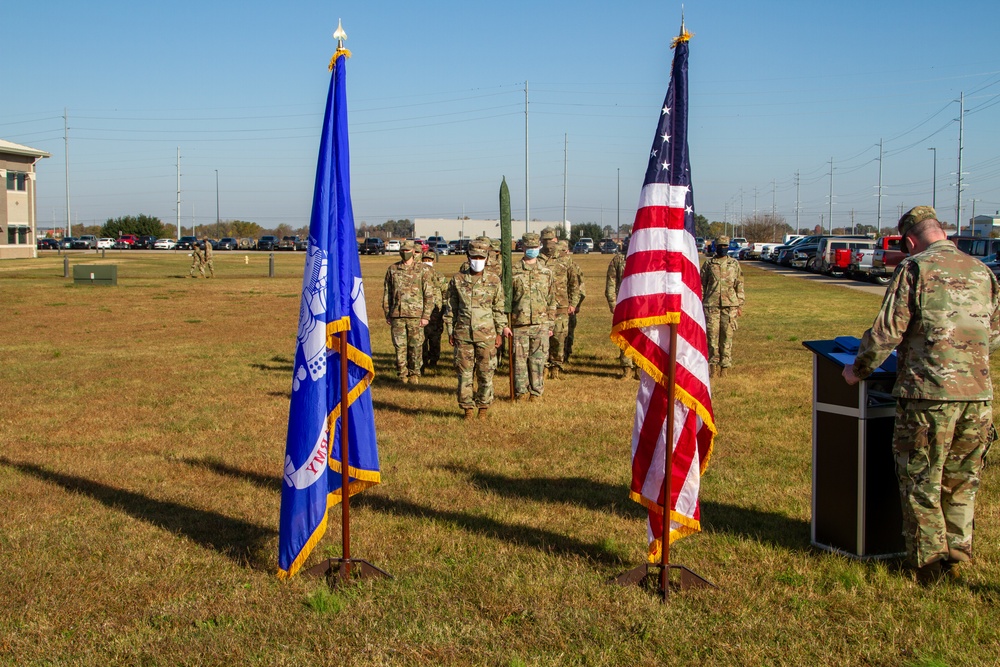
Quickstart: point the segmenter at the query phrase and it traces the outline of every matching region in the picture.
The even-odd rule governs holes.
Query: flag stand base
[[[303,576],[316,578],[325,577],[331,587],[346,583],[353,577],[361,579],[376,578],[384,578],[393,579],[392,575],[365,560],[359,559],[329,558],[303,571]]]
[[[660,588],[661,574],[663,567],[668,568],[667,583],[669,588],[682,591],[698,588],[718,588],[715,585],[683,565],[670,564],[666,565],[646,563],[624,572],[611,579],[609,583],[622,586],[629,586],[634,585],[649,589],[656,587],[658,593],[666,599],[670,591],[665,591]],[[675,571],[679,572],[679,582],[671,582],[671,574]]]

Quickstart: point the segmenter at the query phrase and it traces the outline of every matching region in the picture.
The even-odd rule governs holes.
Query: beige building
[[[36,199],[35,184],[36,178],[35,165],[39,159],[50,157],[49,153],[0,139],[0,183],[5,183],[5,187],[0,190],[0,259],[36,257]]]
[[[469,239],[481,236],[487,236],[491,238],[500,238],[501,233],[498,220],[465,219],[415,218],[414,223],[414,237],[425,239],[430,236],[442,236],[448,241],[462,239]],[[523,220],[512,220],[512,237],[519,240],[525,231],[539,233],[546,227],[553,227],[564,226],[568,236],[571,225],[567,222],[533,220],[526,226]]]

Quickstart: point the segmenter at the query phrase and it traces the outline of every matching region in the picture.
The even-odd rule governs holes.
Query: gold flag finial
[[[341,19],[338,18],[338,27],[333,34],[333,38],[337,40],[338,46],[336,51],[330,62],[328,70],[332,71],[338,56],[343,55],[348,58],[351,56],[351,52],[344,46],[344,41],[348,38],[342,26]]]
[[[671,44],[671,49],[675,48],[680,43],[689,41],[694,34],[688,32],[685,27],[684,10],[683,3],[682,6],[682,17],[680,33],[677,37],[673,38]]]

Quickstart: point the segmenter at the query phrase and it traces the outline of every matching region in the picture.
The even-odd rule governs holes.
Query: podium
[[[896,359],[895,354],[870,376],[852,387],[842,377],[842,369],[853,362],[859,339],[843,337],[835,340],[807,341],[802,344],[813,353],[812,452],[812,496],[811,543],[816,547],[857,558],[884,558],[905,555],[905,544],[902,535],[902,516],[892,445],[896,400],[891,394],[896,376]]]

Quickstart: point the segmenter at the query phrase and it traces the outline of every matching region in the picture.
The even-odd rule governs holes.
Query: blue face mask
[[[525,256],[530,259],[535,259],[539,256],[540,248],[525,248]]]

